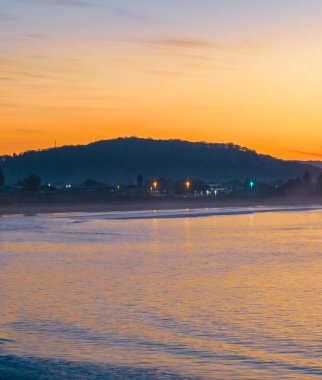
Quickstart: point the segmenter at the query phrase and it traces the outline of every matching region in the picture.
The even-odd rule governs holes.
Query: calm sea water
[[[215,379],[322,379],[322,212],[317,210],[252,213],[247,210],[224,210],[237,215],[213,215],[212,210],[191,212],[183,211],[161,212],[0,217],[0,379],[153,379],[192,378]]]

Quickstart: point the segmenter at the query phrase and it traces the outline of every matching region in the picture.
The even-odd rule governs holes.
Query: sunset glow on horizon
[[[320,45],[322,38],[322,2],[318,0],[287,0],[281,1],[233,0],[0,0],[0,127],[1,137],[0,154],[10,154],[32,149],[41,149],[59,145],[83,144],[98,140],[126,136],[150,137],[159,139],[178,138],[192,141],[231,142],[285,159],[318,160],[322,157],[322,52]]]

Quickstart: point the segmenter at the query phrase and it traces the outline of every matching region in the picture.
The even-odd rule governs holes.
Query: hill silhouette
[[[30,172],[38,173],[45,182],[60,183],[81,183],[88,178],[110,183],[136,181],[137,175],[141,174],[146,178],[154,178],[165,177],[169,179],[198,178],[212,182],[218,182],[233,179],[239,179],[243,180],[247,177],[252,177],[258,180],[284,180],[291,177],[302,176],[307,169],[314,175],[321,171],[317,168],[297,162],[285,161],[266,155],[257,154],[255,151],[232,144],[222,144],[201,142],[197,143],[179,140],[157,140],[132,137],[130,138],[120,138],[95,142],[87,145],[67,146],[37,151],[28,151],[18,155],[7,156],[2,166],[8,183],[15,183]]]

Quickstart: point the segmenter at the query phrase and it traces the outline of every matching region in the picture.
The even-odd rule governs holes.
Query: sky
[[[0,154],[10,154],[32,149],[40,149],[69,144],[85,144],[93,141],[124,136],[150,137],[163,139],[178,138],[192,141],[231,142],[285,159],[318,160],[322,158],[322,1],[318,0],[0,0]]]

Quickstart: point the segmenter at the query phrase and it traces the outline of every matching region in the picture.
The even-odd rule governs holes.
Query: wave
[[[192,218],[196,218],[220,216],[231,216],[246,215],[260,213],[292,212],[299,212],[318,211],[322,210],[321,205],[312,205],[310,206],[286,206],[282,207],[278,206],[271,206],[237,207],[213,208],[191,209],[163,210],[128,211],[89,213],[81,213],[71,216],[73,223],[80,223],[86,219],[124,220],[135,220],[158,219],[169,219]],[[69,217],[66,215],[62,216],[62,218]]]

